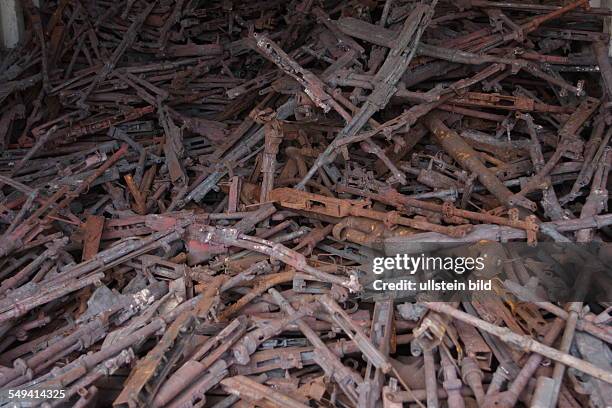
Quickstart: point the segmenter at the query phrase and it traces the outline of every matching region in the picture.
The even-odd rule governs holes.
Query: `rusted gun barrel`
[[[477,152],[470,147],[457,133],[450,129],[444,124],[439,115],[433,113],[424,118],[424,123],[430,130],[447,153],[448,153],[464,167],[468,169],[477,176],[480,182],[503,204],[509,207],[519,205],[532,211],[536,209],[535,203],[527,199],[515,200],[511,199],[514,195],[481,161]]]
[[[431,302],[424,302],[423,305],[430,309],[440,313],[446,314],[454,318],[475,326],[481,329],[520,349],[537,353],[543,356],[562,363],[608,383],[612,383],[612,373],[571,355],[552,348],[534,340],[529,337],[520,335],[513,332],[507,328],[497,326],[454,308],[448,304]]]

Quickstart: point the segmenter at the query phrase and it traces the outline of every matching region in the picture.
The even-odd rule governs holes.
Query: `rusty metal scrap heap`
[[[385,250],[385,243],[516,241],[570,243],[610,242],[612,217],[608,212],[608,176],[612,159],[612,69],[604,26],[612,10],[589,7],[588,1],[500,2],[485,0],[353,0],[251,1],[213,0],[41,1],[23,0],[27,34],[21,47],[3,52],[0,67],[0,406],[155,407],[425,407],[604,407],[612,405],[609,303],[597,302],[520,301],[517,293],[538,292],[521,258],[510,252],[502,257],[520,280],[497,298],[468,302],[397,302],[363,297],[365,252]]]

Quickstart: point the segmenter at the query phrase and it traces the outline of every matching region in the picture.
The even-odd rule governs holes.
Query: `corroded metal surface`
[[[0,56],[0,406],[157,407],[322,407],[397,408],[409,404],[423,407],[610,406],[610,304],[601,298],[579,297],[592,282],[600,291],[612,293],[609,277],[602,276],[612,259],[609,202],[612,70],[607,54],[605,24],[611,10],[589,7],[587,0],[520,3],[479,0],[283,1],[279,0],[41,1],[23,1],[27,35],[22,46]],[[466,244],[471,254],[486,255],[484,276],[496,282],[493,295],[440,303],[423,295],[409,301],[370,296],[373,257],[445,245],[453,251]],[[573,285],[564,280],[559,265],[577,253]],[[567,302],[551,298],[550,285],[577,297]],[[533,257],[504,244],[508,241],[535,249]],[[34,397],[34,391],[61,390],[59,398]],[[567,251],[553,254],[535,244],[554,244]],[[599,254],[585,253],[582,245],[599,243]],[[24,391],[17,403],[9,391]]]

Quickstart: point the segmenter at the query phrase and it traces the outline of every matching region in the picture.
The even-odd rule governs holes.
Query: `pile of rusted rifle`
[[[504,270],[517,278],[495,297],[464,302],[408,302],[363,296],[368,253],[385,253],[388,243],[551,242],[568,246],[602,242],[600,266],[612,257],[604,244],[612,238],[607,186],[612,156],[612,74],[606,29],[612,10],[589,7],[589,0],[512,3],[483,0],[265,0],[41,1],[23,0],[27,34],[21,48],[3,52],[0,64],[0,406],[259,407],[513,407],[609,407],[612,403],[610,304],[606,299],[560,302],[538,295],[537,260],[523,258],[504,247],[495,247]]]

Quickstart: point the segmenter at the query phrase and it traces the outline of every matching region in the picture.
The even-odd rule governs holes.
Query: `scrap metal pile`
[[[365,252],[385,250],[385,242],[452,242],[507,241],[581,243],[610,241],[612,218],[607,209],[610,164],[612,72],[604,23],[611,10],[589,7],[588,0],[520,3],[479,0],[353,0],[251,1],[213,0],[41,1],[40,8],[25,0],[26,34],[23,46],[3,53],[0,73],[0,406],[259,407],[357,406],[546,407],[610,406],[612,378],[608,302],[522,302],[513,292],[480,302],[401,302],[363,297]],[[508,252],[503,265],[516,271],[522,290],[537,290],[524,260]]]

